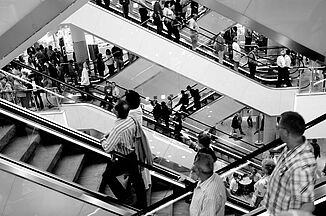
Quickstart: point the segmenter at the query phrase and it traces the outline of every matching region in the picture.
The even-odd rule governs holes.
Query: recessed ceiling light
[[[160,154],[160,152],[157,152],[157,154]]]
[[[187,156],[182,156],[182,158],[185,158]]]
[[[208,119],[209,118],[212,116],[208,115]]]
[[[207,109],[209,109],[209,106],[207,106]]]
[[[170,158],[173,156],[169,155],[166,157]]]
[[[171,162],[168,160],[166,160],[166,162]]]
[[[212,113],[212,110],[208,111],[211,113]]]

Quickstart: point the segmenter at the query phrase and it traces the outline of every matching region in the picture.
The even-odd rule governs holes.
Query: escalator
[[[60,124],[63,119],[66,124],[75,129],[81,130],[88,129],[93,129],[103,133],[107,133],[109,129],[113,127],[113,123],[115,118],[111,113],[106,111],[99,107],[100,103],[105,102],[103,92],[94,93],[89,95],[92,99],[92,103],[96,106],[91,106],[81,103],[73,104],[77,102],[80,102],[74,95],[79,94],[88,94],[82,90],[60,81],[54,79],[19,62],[15,61],[15,63],[32,71],[62,84],[65,90],[64,94],[69,99],[65,99],[60,102],[65,104],[59,109],[65,111],[65,116],[60,118]],[[188,149],[189,144],[187,140],[180,140],[174,131],[173,121],[171,121],[171,127],[169,128],[155,121],[152,114],[144,109],[143,108],[144,114],[143,121],[143,125],[148,128],[147,133],[148,137],[154,141],[156,155],[161,158],[165,158],[168,154],[168,160],[174,161],[183,167],[176,166],[178,172],[184,168],[189,171],[192,166],[195,151]],[[247,142],[239,140],[237,143],[212,135],[216,141],[213,147],[221,161],[221,164],[227,164],[233,162],[257,148],[257,147]],[[196,143],[198,133],[203,131],[195,126],[187,125],[185,123],[184,130],[188,130],[189,139]],[[256,169],[260,169],[261,158],[257,158],[250,162],[249,167],[255,167]],[[199,123],[208,129],[210,126],[190,117],[186,118],[191,120],[196,123]],[[184,152],[182,157],[176,157],[181,148]],[[126,89],[123,89],[119,91],[123,96]],[[79,113],[89,113],[85,116],[80,116]],[[227,133],[219,130],[221,134],[228,135]],[[144,97],[142,99],[144,103],[148,103]],[[45,115],[49,117],[49,112]],[[244,172],[249,172],[247,168]],[[186,142],[181,144],[179,141]],[[72,96],[71,92],[75,92]],[[100,121],[96,121],[99,119],[103,119]]]
[[[274,41],[314,60],[318,60],[324,63],[325,56],[321,44],[325,44],[324,40],[325,34],[323,30],[322,19],[321,17],[324,17],[322,8],[325,8],[325,2],[319,1],[312,3],[303,1],[292,4],[290,2],[276,1],[269,2],[259,1],[245,1],[239,2],[235,0],[231,1],[211,1],[195,0],[200,4],[213,10],[220,14],[264,35]],[[292,8],[293,10],[288,11],[288,8]],[[282,7],[278,6],[282,3]],[[282,26],[278,24],[282,22]],[[310,41],[306,39],[310,37]]]
[[[79,198],[87,198],[87,195],[92,196],[87,199],[102,203],[100,201],[117,203],[116,199],[104,181],[102,175],[106,168],[109,155],[104,152],[96,139],[88,137],[83,134],[71,129],[49,121],[33,113],[1,99],[1,113],[0,138],[1,142],[0,151],[1,158],[7,159],[21,167],[25,167],[35,170],[39,175],[59,181],[64,186],[77,188],[79,192],[75,192],[75,196]],[[159,201],[157,197],[163,198],[170,194],[175,195],[186,188],[186,184],[178,181],[181,177],[179,174],[170,171],[158,166],[151,168],[152,181],[152,199],[153,203]],[[129,200],[126,205],[120,204],[121,208],[129,208],[131,213],[138,210],[127,206],[132,205]],[[56,189],[56,183],[52,183],[49,187],[50,191]],[[36,201],[32,199],[28,202]],[[24,176],[29,179],[28,175]]]
[[[277,115],[283,111],[293,109],[296,88],[276,89],[270,88],[249,79],[211,60],[181,46],[173,43],[137,25],[118,16],[106,11],[91,3],[88,3],[66,20],[64,23],[71,23],[106,40],[111,41],[151,61],[155,62],[194,80],[216,91],[272,116]],[[110,19],[110,24],[114,31],[109,31],[105,28],[99,28],[103,25]],[[160,47],[159,51],[146,44],[151,44],[155,47]],[[143,38],[140,40],[135,40],[132,38]],[[99,24],[94,26],[94,20]],[[90,14],[90,16],[85,17],[84,14]],[[272,100],[274,103],[267,103]],[[261,101],[256,99],[261,97]]]
[[[60,24],[61,22],[87,2],[87,0],[71,0],[67,1],[53,0],[45,0],[47,1],[35,2],[25,2],[21,3],[3,2],[1,5],[1,14],[3,14],[0,35],[0,43],[2,48],[0,52],[0,69],[6,65],[14,58],[18,56],[22,53],[36,41],[43,37],[48,32]]]

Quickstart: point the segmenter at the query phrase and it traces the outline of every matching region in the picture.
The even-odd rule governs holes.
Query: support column
[[[71,34],[73,43],[73,48],[75,53],[76,61],[79,62],[85,62],[87,58],[88,59],[89,59],[86,41],[84,31],[76,26],[72,25],[70,25]]]
[[[276,139],[276,127],[277,117],[271,117],[267,115],[264,115],[264,125],[263,138],[263,142],[265,145],[271,142]]]

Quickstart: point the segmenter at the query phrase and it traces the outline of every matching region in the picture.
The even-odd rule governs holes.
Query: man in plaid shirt
[[[312,147],[306,140],[303,135],[305,130],[305,122],[302,116],[295,112],[286,112],[281,115],[280,123],[277,127],[279,132],[280,137],[286,144],[285,148],[278,159],[277,164],[271,176],[263,204],[267,210],[269,214],[273,216],[285,211],[292,210],[301,210],[307,212],[312,212],[314,209],[314,174],[317,166]]]

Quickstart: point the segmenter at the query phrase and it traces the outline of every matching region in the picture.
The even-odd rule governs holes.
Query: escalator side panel
[[[193,52],[180,46],[145,29],[141,28],[137,25],[125,20],[90,3],[88,3],[66,20],[64,23],[71,23],[103,39],[117,44],[149,60],[164,66],[204,85],[245,104],[272,116],[277,115],[286,110],[293,110],[296,88],[291,88],[282,90],[267,88],[233,71]],[[110,23],[110,31],[103,27]]]
[[[4,215],[23,215],[27,216],[38,215],[55,215],[72,216],[85,215],[96,211],[96,215],[118,215],[100,209],[64,194],[58,192],[50,188],[47,188],[29,180],[13,175],[0,169],[0,177],[1,181],[0,188],[0,205],[0,212]]]

